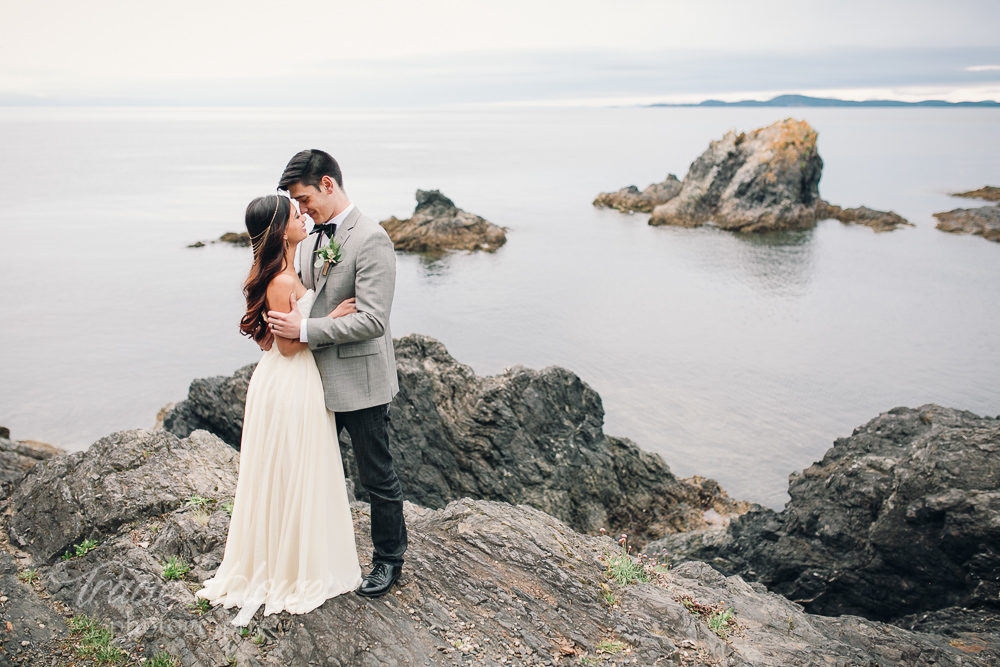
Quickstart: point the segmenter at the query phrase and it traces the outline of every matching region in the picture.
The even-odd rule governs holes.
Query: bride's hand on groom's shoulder
[[[356,299],[353,297],[343,301],[332,311],[327,316],[333,318],[341,317],[345,315],[352,314],[357,312],[356,305]]]

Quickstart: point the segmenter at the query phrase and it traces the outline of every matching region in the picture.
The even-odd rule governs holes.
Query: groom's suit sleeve
[[[321,317],[307,319],[308,343],[311,349],[320,349],[331,345],[369,340],[381,337],[387,329],[395,285],[395,256],[393,244],[386,233],[376,232],[363,239],[356,259],[355,294],[357,312],[340,318]]]

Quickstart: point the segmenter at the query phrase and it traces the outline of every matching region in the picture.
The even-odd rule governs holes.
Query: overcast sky
[[[975,99],[1000,98],[1000,15],[996,0],[909,1],[849,0],[506,0],[502,1],[368,0],[277,4],[260,0],[172,0],[156,3],[146,0],[0,0],[0,100],[17,101],[21,96],[76,100],[200,103],[294,104],[281,83],[291,84],[303,104],[379,104],[601,100],[694,101],[709,96],[726,98],[784,92],[841,92],[852,96],[935,97]]]

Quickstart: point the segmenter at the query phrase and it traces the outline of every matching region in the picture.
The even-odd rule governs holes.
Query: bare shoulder
[[[285,312],[290,312],[289,295],[294,293],[297,299],[302,298],[306,291],[305,287],[301,283],[297,276],[282,272],[272,278],[268,285],[266,293],[266,299],[270,309]]]
[[[278,274],[272,279],[268,285],[268,292],[272,289],[280,290],[286,292],[295,290],[300,282],[296,277],[284,272]]]

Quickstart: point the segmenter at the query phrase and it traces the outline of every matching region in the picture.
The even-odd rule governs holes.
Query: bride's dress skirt
[[[326,411],[320,376],[310,350],[304,350],[284,358],[275,346],[263,355],[249,382],[242,437],[238,481],[223,560],[214,576],[204,582],[196,597],[241,609],[231,624],[245,627],[262,603],[265,616],[285,610],[296,615],[312,611],[329,598],[356,589],[362,580],[333,413]]]

